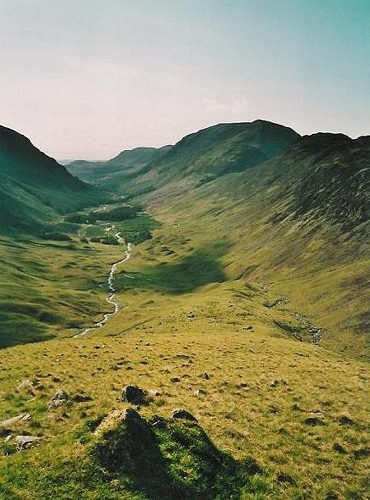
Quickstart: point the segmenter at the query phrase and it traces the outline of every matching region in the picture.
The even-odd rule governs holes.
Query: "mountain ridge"
[[[135,161],[128,166],[133,177],[100,173],[104,186],[118,182],[115,208],[105,204],[93,209],[79,209],[63,219],[60,213],[37,200],[37,184],[25,190],[21,179],[2,178],[8,183],[0,188],[27,213],[57,219],[67,234],[64,241],[52,235],[46,239],[20,232],[0,236],[0,256],[3,266],[0,278],[0,343],[2,356],[0,398],[0,492],[8,498],[108,499],[151,500],[238,498],[330,499],[367,499],[370,465],[368,403],[370,395],[370,320],[368,304],[370,257],[368,186],[370,167],[368,137],[352,140],[341,134],[300,137],[279,151],[275,145],[239,140],[235,127],[229,137],[218,143],[220,128],[208,131],[215,136],[192,150],[193,137],[155,162],[162,167],[150,177],[151,163]],[[134,245],[123,245],[137,231],[141,236]],[[234,145],[236,157],[230,158]]]
[[[56,218],[56,214],[65,213],[88,204],[92,204],[107,197],[97,191],[69,173],[66,168],[34,146],[27,137],[9,128],[0,126],[0,174],[1,184],[0,191],[2,195],[0,202],[0,218],[2,222],[2,226],[10,228],[15,225],[29,229]]]
[[[179,183],[184,182],[187,189],[187,181],[194,185],[200,182],[208,182],[218,176],[255,166],[280,153],[290,144],[300,136],[290,128],[260,120],[252,122],[226,123],[211,126],[186,136],[171,147],[165,146],[159,150],[164,153],[153,159],[145,165],[140,165],[136,168],[132,169],[130,175],[122,178],[119,187],[133,192],[137,190],[152,190],[169,183]],[[93,181],[106,185],[106,181],[103,173],[115,158],[107,162],[96,164],[97,174]],[[78,171],[71,165],[67,166],[71,172],[77,175]],[[92,174],[84,179],[92,181]]]

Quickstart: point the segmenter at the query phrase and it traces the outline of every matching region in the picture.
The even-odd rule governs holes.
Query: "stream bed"
[[[108,313],[104,313],[103,317],[100,321],[95,323],[90,327],[86,328],[81,332],[75,335],[74,334],[74,338],[81,337],[85,335],[89,332],[105,325],[111,317],[112,318],[118,312],[119,306],[116,300],[116,291],[114,287],[114,276],[118,266],[123,263],[130,259],[131,255],[132,243],[126,243],[118,231],[115,236],[119,244],[125,245],[126,247],[123,258],[118,260],[112,264],[107,280],[108,286],[108,295],[105,299],[107,303],[113,306],[113,311]],[[115,226],[111,226],[106,229],[109,233]]]

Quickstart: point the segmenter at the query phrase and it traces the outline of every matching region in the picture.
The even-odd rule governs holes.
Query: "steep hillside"
[[[2,227],[18,225],[28,227],[41,222],[49,221],[55,216],[55,212],[64,213],[90,204],[94,204],[107,197],[97,191],[71,175],[65,168],[33,146],[29,139],[8,128],[0,126],[0,178],[1,182],[0,219],[2,223]]]
[[[176,146],[159,161],[141,167],[127,186],[139,195],[136,207],[106,205],[72,214],[63,222],[69,241],[0,237],[0,259],[5,263],[0,285],[0,345],[2,349],[0,400],[0,492],[6,499],[89,499],[165,500],[180,499],[363,500],[368,499],[370,458],[368,404],[370,387],[369,296],[370,275],[369,200],[369,137],[353,140],[339,134],[320,134],[296,139],[284,150],[260,142],[260,157],[274,155],[256,165],[247,154],[238,168],[222,171],[222,149],[226,157],[230,138],[219,144],[220,129],[208,130],[209,151],[194,146],[202,134],[187,139],[195,148],[183,146],[175,163],[165,162]],[[157,220],[141,209],[144,202]],[[221,155],[212,165],[212,151]],[[151,188],[148,178],[148,165],[153,175]],[[201,175],[187,157],[192,155]],[[123,237],[135,245],[122,246]],[[214,168],[214,176],[203,179]],[[31,197],[22,200],[32,206]]]
[[[311,160],[311,166],[309,167],[296,191],[290,210],[295,212],[295,216],[307,218],[310,212],[316,218],[323,217],[341,225],[342,231],[358,228],[361,224],[369,221],[370,211],[370,150],[365,146],[370,137],[354,140],[339,134],[325,134],[321,133],[302,139],[292,153],[303,161]]]
[[[82,160],[75,161],[67,165],[69,172],[87,182],[94,183],[114,191],[119,191],[123,189],[128,180],[136,177],[141,174],[145,173],[147,167],[150,163],[166,154],[171,148],[171,146],[165,146],[161,148],[156,148],[142,147],[123,151],[118,155],[110,160],[105,162],[90,162]]]
[[[158,218],[173,222],[172,233],[182,234],[191,239],[193,247],[207,248],[215,239],[224,241],[229,248],[222,260],[230,278],[261,282],[275,294],[280,308],[305,316],[325,330],[322,343],[332,348],[345,349],[355,355],[370,354],[368,299],[370,273],[369,220],[369,185],[370,161],[368,149],[362,147],[364,140],[353,140],[341,135],[320,134],[300,139],[284,154],[239,174],[235,173],[193,190],[169,202],[165,197],[156,196],[156,192],[147,195],[147,203],[152,203]]]
[[[240,172],[260,164],[269,159],[282,153],[295,141],[300,137],[296,132],[289,128],[262,120],[258,120],[250,123],[230,123],[213,126],[189,135],[177,143],[168,153],[158,160],[153,162],[148,166],[147,173],[138,177],[126,185],[126,189],[133,193],[155,190],[167,197],[171,197],[195,187],[209,182],[221,176],[235,172]]]

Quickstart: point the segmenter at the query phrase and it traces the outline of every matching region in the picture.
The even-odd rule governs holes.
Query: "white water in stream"
[[[118,304],[116,300],[116,296],[115,289],[113,285],[114,281],[114,275],[119,265],[129,260],[131,256],[131,250],[132,246],[131,243],[127,243],[127,246],[125,242],[118,231],[115,236],[119,244],[126,245],[126,249],[124,253],[125,254],[124,258],[117,261],[111,266],[110,272],[107,279],[108,287],[108,296],[105,301],[112,305],[114,309],[113,312],[107,313],[104,314],[102,320],[96,323],[91,327],[85,329],[73,338],[80,337],[85,335],[92,330],[99,328],[106,324],[108,320],[112,317],[118,312],[119,308]],[[105,229],[108,232],[115,228],[111,226]]]

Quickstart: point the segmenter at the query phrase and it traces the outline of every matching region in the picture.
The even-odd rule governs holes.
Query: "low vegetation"
[[[367,473],[370,459],[367,401],[369,397],[369,364],[346,360],[321,348],[302,343],[270,330],[262,321],[255,321],[252,330],[229,325],[226,313],[222,321],[201,321],[193,307],[194,318],[187,312],[183,328],[178,324],[178,331],[138,327],[125,336],[90,336],[15,347],[2,351],[0,421],[22,414],[30,414],[30,419],[0,427],[3,438],[13,435],[7,442],[2,441],[0,489],[11,498],[48,498],[55,496],[61,499],[83,498],[170,498],[174,491],[182,498],[303,498],[366,498],[369,486]],[[139,414],[150,425],[153,443],[125,467],[124,457],[114,459],[101,449],[108,440],[116,447],[118,430],[101,440],[96,430],[103,418],[131,406],[122,400],[122,388],[128,384],[138,385],[147,395],[148,403],[140,406]],[[14,435],[30,435],[42,438],[32,448],[15,451]],[[168,420],[174,408],[185,408],[198,420],[198,424]],[[62,389],[69,398],[57,408],[50,405],[51,399]],[[130,439],[123,436],[118,453],[130,453]]]
[[[116,202],[57,216],[55,211],[36,204],[37,231],[2,228],[0,255],[4,265],[1,277],[0,334],[0,499],[23,500],[125,499],[130,500],[197,499],[366,500],[370,489],[370,431],[368,411],[370,387],[368,311],[369,263],[366,158],[360,142],[339,136],[318,135],[296,141],[287,152],[255,167],[242,161],[246,126],[240,138],[233,127],[221,126],[190,136],[166,151],[144,150],[122,153],[115,160],[125,163],[130,192],[141,205],[134,205],[125,197]],[[258,157],[276,155],[297,137],[288,128],[276,143],[278,128],[259,125],[248,139],[258,143]],[[177,184],[173,168],[165,172],[166,161],[177,166],[183,152],[186,165]],[[121,238],[130,243],[131,258],[120,263],[108,285],[108,271],[127,254]],[[108,165],[109,183],[120,176],[114,160]],[[155,176],[146,162],[157,155]],[[111,312],[115,303],[119,311],[103,322],[103,315]],[[115,302],[105,300],[114,283]],[[22,207],[32,206],[32,199],[25,195]],[[212,150],[213,138],[224,139]],[[79,164],[86,174],[91,166]],[[198,150],[186,147],[196,143]]]

